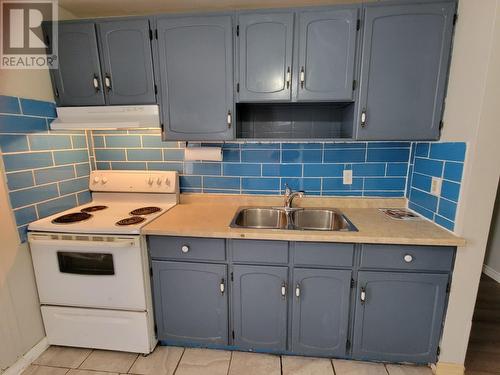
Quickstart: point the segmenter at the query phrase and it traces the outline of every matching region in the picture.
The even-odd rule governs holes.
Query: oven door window
[[[57,252],[59,267],[60,272],[65,273],[84,275],[113,275],[115,274],[114,270],[113,255],[105,253],[93,253],[71,252]]]

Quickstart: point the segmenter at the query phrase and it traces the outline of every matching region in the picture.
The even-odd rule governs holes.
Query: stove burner
[[[98,211],[100,211],[108,208],[107,206],[101,205],[97,205],[95,206],[91,206],[81,209],[81,212],[88,213]]]
[[[144,208],[139,208],[134,210],[130,212],[130,215],[134,215],[132,216],[139,215],[148,215],[157,212],[161,211],[161,208],[157,207],[142,207]]]
[[[93,216],[89,214],[84,212],[75,212],[77,213],[72,213],[61,216],[58,217],[52,220],[52,223],[57,224],[69,224],[84,221],[89,219]]]
[[[117,226],[125,226],[137,224],[142,222],[146,220],[145,218],[137,216],[134,216],[120,220],[117,222],[116,223]]]

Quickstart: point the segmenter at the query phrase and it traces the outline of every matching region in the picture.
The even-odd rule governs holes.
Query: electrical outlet
[[[352,185],[353,181],[352,181],[353,179],[352,174],[352,170],[344,170],[343,173],[343,184],[346,185]]]
[[[431,194],[438,196],[441,194],[442,182],[442,178],[432,177],[431,186]]]

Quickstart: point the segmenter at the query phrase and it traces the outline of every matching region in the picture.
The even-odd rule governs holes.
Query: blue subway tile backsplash
[[[56,116],[55,105],[50,102],[6,96],[0,96],[0,148],[2,153],[10,199],[21,240],[25,242],[27,225],[31,222],[44,217],[90,201],[91,197],[88,187],[88,177],[90,173],[89,152],[85,131],[50,131],[48,125]]]
[[[408,179],[409,183],[409,207],[424,216],[449,230],[454,230],[455,220],[460,193],[462,176],[466,154],[466,144],[462,142],[432,143],[423,142],[416,143],[416,151],[414,156],[410,160]],[[440,195],[438,196],[431,194],[431,189],[432,177],[442,178],[442,183]]]

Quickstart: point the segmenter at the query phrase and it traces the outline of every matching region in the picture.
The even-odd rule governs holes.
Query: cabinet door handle
[[[232,114],[230,110],[229,110],[227,114],[227,124],[229,129],[231,128],[232,124]]]
[[[284,281],[281,286],[281,295],[284,300],[286,298],[287,290],[287,285]]]
[[[221,295],[224,295],[225,289],[225,280],[226,279],[222,278],[220,284],[220,289]]]
[[[185,245],[184,244],[181,248],[182,253],[188,253],[190,249],[189,246]]]
[[[109,74],[106,74],[105,77],[105,86],[108,92],[112,90],[111,78]]]
[[[305,70],[304,66],[302,66],[300,72],[300,84],[302,89],[304,88],[305,78]]]
[[[363,109],[361,113],[361,122],[360,124],[362,128],[366,127],[367,121],[367,113],[366,109]]]
[[[413,256],[409,254],[406,254],[404,257],[404,261],[407,263],[411,263],[413,260]]]
[[[366,301],[366,289],[365,287],[361,287],[360,298],[361,304],[364,304]]]
[[[298,284],[297,282],[295,290],[295,294],[297,298],[300,298],[301,291],[300,286],[299,282]]]
[[[99,92],[100,90],[99,79],[97,75],[98,74],[94,74],[92,81],[93,86],[96,92]]]
[[[290,67],[287,68],[286,77],[286,88],[289,89],[290,87],[291,75],[291,71]]]

